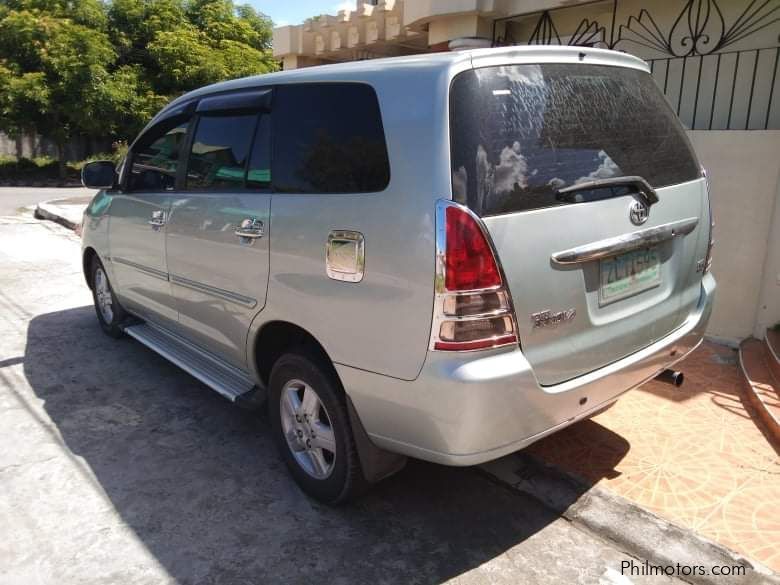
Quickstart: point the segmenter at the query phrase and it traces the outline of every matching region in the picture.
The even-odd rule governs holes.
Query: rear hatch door
[[[576,63],[547,63],[482,67],[459,74],[451,87],[451,119],[453,198],[482,216],[495,246],[513,300],[522,348],[541,385],[552,385],[582,375],[635,352],[679,328],[696,302],[701,274],[696,272],[707,192],[696,157],[682,127],[648,73],[640,69]]]

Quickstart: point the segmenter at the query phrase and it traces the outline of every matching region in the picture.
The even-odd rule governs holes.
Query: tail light
[[[712,209],[709,179],[708,179],[706,170],[702,167],[702,175],[705,179],[707,193],[708,209],[710,225],[709,229],[708,246],[705,258],[703,272],[705,274],[709,272],[712,266],[713,250],[715,244],[714,237],[714,232],[715,224]]]
[[[516,326],[509,296],[494,253],[480,220],[467,209],[449,201],[439,201],[437,205],[436,293],[431,341],[431,349],[443,351],[468,351],[517,344]]]

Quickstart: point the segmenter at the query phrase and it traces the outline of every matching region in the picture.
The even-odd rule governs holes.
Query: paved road
[[[95,193],[95,190],[80,188],[45,188],[23,187],[0,187],[0,216],[5,216],[14,214],[21,208],[34,205],[40,201],[70,197],[83,196],[87,196]]]
[[[313,503],[296,489],[275,452],[264,417],[241,411],[132,339],[112,340],[100,333],[80,271],[78,242],[69,232],[52,223],[17,217],[0,219],[0,521],[0,584],[127,584],[372,583],[434,584],[448,581],[462,584],[577,583],[671,583],[666,577],[625,579],[616,572],[627,555],[559,518],[537,502],[470,469],[456,469],[415,462],[353,505],[334,509]]]

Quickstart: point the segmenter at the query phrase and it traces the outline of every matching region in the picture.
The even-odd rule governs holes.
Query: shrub
[[[29,182],[50,181],[58,179],[58,166],[57,161],[54,157],[42,156],[31,158],[20,158],[10,155],[0,155],[0,182]],[[100,160],[112,160],[117,166],[123,160],[127,153],[128,149],[127,143],[123,141],[117,141],[112,144],[112,152],[94,154],[81,161],[71,161],[66,164],[66,180],[70,182],[79,182],[81,170],[88,162]]]
[[[27,182],[50,181],[58,179],[58,165],[56,160],[50,157],[18,158],[13,156],[3,155],[0,159],[0,181],[7,182]],[[79,180],[79,171],[70,163],[66,169],[66,176],[68,180]]]

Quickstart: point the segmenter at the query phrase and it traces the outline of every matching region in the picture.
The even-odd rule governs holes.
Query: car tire
[[[128,315],[117,300],[105,269],[102,263],[98,258],[94,257],[91,264],[91,285],[95,309],[100,326],[104,333],[114,338],[120,338],[123,334],[122,325],[126,320]]]
[[[334,371],[310,352],[287,353],[278,359],[272,369],[269,382],[269,418],[278,449],[290,472],[303,491],[314,499],[327,504],[339,504],[355,498],[365,490],[367,483],[364,478],[352,431],[343,390]]]

